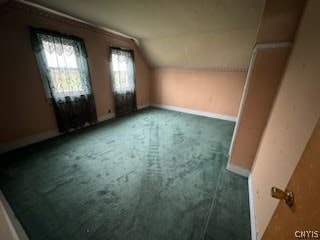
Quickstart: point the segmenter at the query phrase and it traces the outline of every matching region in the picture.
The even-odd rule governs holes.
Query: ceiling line
[[[70,15],[41,5],[24,0],[15,0],[13,1],[28,5],[32,7],[37,8],[44,11],[70,19],[81,23],[86,24],[90,26],[104,31],[108,33],[122,37],[129,39],[131,39],[137,42],[139,42],[138,39],[129,35],[121,33],[117,31],[92,23]]]

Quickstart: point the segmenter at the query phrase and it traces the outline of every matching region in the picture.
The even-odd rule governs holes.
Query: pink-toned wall
[[[306,229],[310,229],[310,231],[319,231],[320,215],[320,208],[318,204],[320,201],[320,193],[319,189],[320,177],[319,171],[320,167],[320,120],[319,120],[297,165],[286,188],[293,192],[295,204],[290,208],[286,205],[284,201],[279,201],[278,205],[273,215],[263,236],[263,240],[271,240],[275,239],[284,240],[298,239],[295,236],[296,231],[302,231]],[[314,239],[320,239],[318,237]]]
[[[167,69],[154,70],[153,73],[151,88],[151,99],[152,103],[186,108],[220,114],[235,117],[237,117],[238,111],[246,77],[246,72],[225,72],[203,71],[187,71]]]
[[[8,223],[8,218],[4,208],[1,202],[0,203],[0,233],[1,239],[5,240],[9,240],[16,239],[14,238],[16,234],[12,229],[9,222]]]
[[[252,56],[252,61],[250,67],[249,77],[243,97],[235,132],[231,146],[229,162],[228,167],[237,166],[250,171],[264,130],[283,74],[291,51],[291,47],[284,44],[283,45],[273,46],[269,43],[276,43],[293,42],[296,30],[298,26],[305,4],[306,0],[284,0],[280,1],[274,0],[266,0],[265,6],[258,31],[256,44],[268,43],[262,46],[258,44]]]
[[[116,37],[99,30],[92,28],[86,28],[73,21],[69,21],[57,16],[53,18],[44,14],[40,16],[38,11],[30,11],[31,7],[26,8],[6,7],[4,11],[0,11],[0,26],[1,32],[0,45],[1,59],[0,57],[1,75],[0,100],[1,131],[0,142],[3,144],[57,129],[57,126],[52,106],[46,97],[33,51],[32,51],[28,26],[40,27],[65,33],[70,34],[83,38],[88,52],[88,60],[89,68],[95,100],[97,113],[99,119],[107,117],[114,112],[114,106],[110,80],[108,56],[107,48],[111,45],[135,50],[135,62],[137,94],[137,105],[146,105],[150,103],[149,92],[150,72],[140,53],[131,40],[123,38]]]
[[[259,234],[258,239],[262,237],[276,207],[279,202],[270,197],[270,190],[272,186],[276,186],[282,189],[286,187],[309,139],[314,128],[320,117],[320,70],[319,66],[320,56],[320,49],[318,46],[320,39],[320,31],[318,25],[320,18],[319,14],[320,10],[320,1],[316,0],[309,0],[306,7],[296,38],[295,43],[272,110],[258,150],[256,155],[251,177],[254,199],[255,219],[257,230]]]
[[[240,119],[237,125],[237,131],[234,140],[229,163],[236,165],[242,168],[250,170],[258,148],[262,134],[265,128],[278,87],[287,62],[291,47],[284,47],[280,48],[257,49],[254,61],[248,88],[246,98],[242,105]]]
[[[284,42],[293,40],[295,36],[297,27],[299,24],[307,0],[266,0],[264,10],[261,19],[256,40],[256,44],[267,43]]]

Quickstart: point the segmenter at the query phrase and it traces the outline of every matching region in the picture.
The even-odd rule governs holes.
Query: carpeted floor
[[[125,117],[111,120],[83,130],[65,135],[1,156],[0,187],[14,211],[32,240],[90,239],[95,240],[136,240],[239,239],[243,240],[250,239],[250,232],[247,179],[226,171],[227,155],[235,123],[153,108],[149,108]]]

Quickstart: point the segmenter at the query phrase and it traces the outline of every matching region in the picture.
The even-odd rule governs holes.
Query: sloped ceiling
[[[244,68],[248,66],[265,0],[159,0],[155,1],[149,0],[65,0],[61,1],[53,0],[29,0],[29,1],[89,22],[130,36],[136,39],[144,52],[152,67],[174,67],[217,68],[221,67]]]

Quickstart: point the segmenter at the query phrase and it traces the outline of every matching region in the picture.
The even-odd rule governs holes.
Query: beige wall
[[[257,44],[264,43],[284,42],[293,40],[295,36],[297,27],[299,23],[307,0],[266,0],[266,1],[262,17],[260,23],[257,37],[256,42]]]
[[[263,240],[271,240],[275,239],[282,240],[288,240],[295,239],[295,231],[318,231],[320,235],[319,227],[320,221],[320,208],[318,204],[320,201],[320,193],[319,189],[320,177],[319,171],[320,167],[320,122],[319,120],[316,126],[299,162],[288,184],[287,188],[294,193],[295,203],[293,207],[289,208],[283,201],[279,202],[270,222],[263,236]]]
[[[0,203],[0,236],[2,240],[18,240],[18,237],[17,239],[14,230],[12,233],[12,228],[9,227],[11,227],[9,221],[8,223],[8,218],[4,208],[1,202]]]
[[[151,85],[152,91],[151,95],[152,103],[166,105],[174,106],[215,113],[236,117],[238,112],[240,102],[246,76],[246,72],[227,72],[193,71],[167,70],[163,69],[154,71]]]
[[[246,97],[242,107],[240,120],[237,126],[237,133],[234,140],[234,143],[230,157],[230,163],[246,169],[250,170],[258,148],[262,134],[266,125],[271,109],[282,75],[284,71],[291,48],[289,47],[283,47],[281,48],[277,48],[257,49],[254,62]]]
[[[248,170],[250,170],[254,159],[274,101],[280,81],[284,72],[291,49],[290,47],[284,47],[284,42],[293,42],[296,30],[298,26],[305,4],[306,0],[284,0],[280,1],[274,0],[266,0],[265,6],[258,31],[256,44],[267,43],[263,45],[257,45],[256,50],[251,58],[256,60],[251,62],[248,82],[244,93],[237,124],[231,146],[229,164]],[[281,43],[283,45],[273,46],[269,43]]]
[[[109,66],[107,48],[109,45],[135,49],[136,86],[137,84],[137,104],[142,105],[149,104],[149,85],[150,71],[130,39],[116,38],[100,31],[95,31],[78,26],[73,23],[66,23],[62,21],[61,17],[51,18],[39,15],[23,9],[13,9],[9,8],[7,13],[3,10],[4,15],[0,16],[0,26],[1,32],[0,45],[1,59],[0,57],[1,75],[0,98],[1,133],[0,140],[2,144],[8,142],[49,131],[57,128],[56,122],[52,106],[46,97],[35,58],[31,46],[28,26],[40,27],[65,33],[75,35],[84,39],[89,58],[88,59],[89,67],[95,99],[98,118],[104,117],[109,114],[109,110],[114,114],[114,107],[109,74]]]
[[[320,83],[319,79],[320,73],[319,63],[320,59],[320,49],[318,46],[320,39],[320,31],[318,25],[320,18],[319,14],[320,10],[320,1],[316,0],[309,0],[297,34],[296,41],[291,54],[290,59],[264,133],[255,160],[251,176],[253,188],[256,225],[260,237],[264,233],[278,202],[270,197],[270,187],[275,186],[284,189],[288,182],[300,158],[308,140],[320,116]]]
[[[27,235],[19,221],[16,217],[13,211],[9,205],[3,194],[0,189],[0,236],[1,240],[29,240],[28,236]]]

